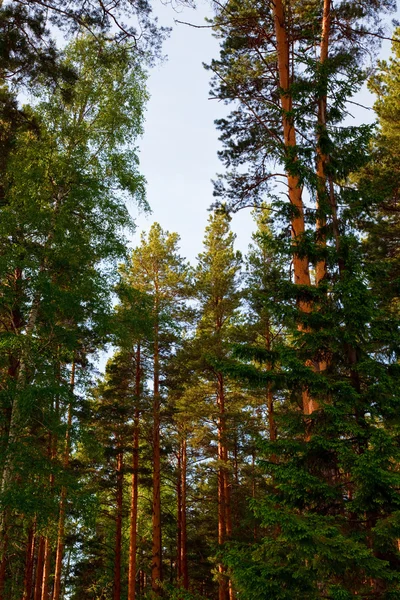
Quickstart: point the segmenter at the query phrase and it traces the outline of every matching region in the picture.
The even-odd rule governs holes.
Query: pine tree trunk
[[[156,595],[160,595],[161,591],[160,584],[162,580],[161,531],[161,469],[160,446],[160,415],[159,364],[159,337],[158,322],[155,327],[154,356],[153,404],[153,494],[152,517],[152,590]],[[158,307],[156,307],[156,313],[158,316]]]
[[[41,600],[42,596],[42,586],[43,578],[44,562],[45,542],[45,538],[42,536],[40,536],[38,550],[36,565],[35,584],[34,596],[34,600]]]
[[[282,112],[282,121],[285,146],[288,154],[292,154],[293,150],[296,146],[296,135],[293,121],[291,115],[292,107],[290,60],[290,48],[288,34],[286,27],[283,0],[276,0],[273,6],[275,27],[279,77],[280,97]],[[289,199],[296,211],[291,220],[293,243],[303,236],[305,230],[303,201],[302,200],[302,187],[298,176],[292,173],[289,168],[287,175],[289,190]],[[307,258],[301,258],[295,253],[293,258],[295,283],[302,285],[310,285],[309,267]],[[300,308],[306,312],[309,310],[308,305],[301,301]],[[296,157],[292,157],[293,162],[296,162]]]
[[[51,546],[50,541],[48,536],[45,537],[44,546],[43,568],[42,591],[41,596],[41,600],[48,600],[49,596],[49,578],[50,572],[51,550]]]
[[[329,156],[324,153],[319,144],[322,135],[326,133],[327,101],[327,73],[321,74],[325,79],[323,87],[324,91],[323,95],[319,98],[318,107],[318,127],[319,131],[318,135],[317,160],[317,175],[319,191],[329,202],[332,219],[332,229],[334,237],[336,250],[339,254],[340,246],[340,238],[337,214],[337,206],[334,191],[332,177],[326,175],[325,168],[329,160]],[[331,27],[331,14],[332,4],[331,0],[324,0],[321,34],[320,55],[320,68],[323,69],[329,55],[329,47]],[[316,281],[317,285],[323,279],[326,274],[326,268],[325,261],[321,261],[317,263],[316,274]],[[325,225],[325,220],[323,219],[317,221],[317,234]],[[338,261],[339,272],[341,273],[345,267],[343,261],[339,256]],[[320,236],[321,243],[324,243],[325,237],[324,235]],[[318,199],[317,208],[322,204]]]
[[[219,409],[218,428],[218,458],[219,462],[218,473],[218,545],[224,544],[227,538],[227,534],[230,528],[228,522],[229,514],[227,510],[229,503],[229,491],[226,466],[228,457],[226,443],[226,425],[225,404],[223,376],[219,372],[218,379],[217,404]],[[219,600],[229,600],[229,590],[228,579],[226,575],[226,568],[221,562],[218,566],[219,574]]]
[[[141,350],[140,343],[138,343],[136,354],[136,366],[135,385],[136,405],[134,419],[133,446],[132,461],[131,503],[130,516],[130,537],[129,560],[128,585],[128,600],[135,600],[136,585],[137,541],[138,494],[138,481],[139,459],[139,419],[140,417],[139,404],[141,388]]]
[[[61,492],[59,511],[59,517],[57,541],[54,579],[53,596],[53,600],[60,600],[61,586],[62,562],[64,550],[65,525],[66,507],[66,489],[63,485]]]
[[[52,600],[60,600],[61,586],[62,563],[64,548],[65,527],[66,507],[66,499],[67,491],[65,486],[62,485],[60,501],[58,531],[56,553],[54,583]],[[72,406],[70,402],[68,407],[67,426],[65,437],[65,449],[63,465],[65,470],[68,468],[70,455],[70,439],[72,423]],[[73,394],[75,385],[75,380],[76,364],[74,359],[71,367],[70,388],[71,395]]]
[[[25,564],[24,581],[24,586],[22,600],[29,600],[31,599],[33,584],[34,557],[35,553],[35,531],[36,525],[35,520],[29,530],[28,535]]]
[[[122,523],[123,501],[123,452],[120,447],[117,457],[117,477],[116,500],[116,522],[115,545],[114,577],[113,600],[121,600],[121,585],[122,543]]]
[[[278,64],[280,95],[280,101],[282,109],[282,122],[285,148],[293,163],[298,160],[293,154],[296,147],[296,134],[292,116],[293,102],[290,88],[291,84],[290,46],[283,0],[276,0],[273,6]],[[295,210],[291,220],[292,237],[294,245],[301,239],[305,231],[304,208],[302,197],[302,189],[299,177],[289,167],[287,175],[290,202]],[[311,284],[308,261],[307,257],[299,257],[294,248],[293,260],[294,278],[295,284],[306,286]],[[304,415],[311,415],[318,407],[317,402],[311,398],[308,390],[303,390],[302,395]],[[311,309],[310,303],[300,299],[298,305],[301,312],[309,313]],[[305,329],[301,325],[299,329]]]
[[[178,471],[177,480],[177,579],[178,585],[181,585],[182,579],[182,476],[181,472],[182,466],[182,447],[180,442],[177,457],[177,473]]]
[[[43,564],[44,562],[43,570],[42,591],[41,600],[48,600],[49,596],[49,579],[50,575],[51,553],[51,543],[47,534],[45,537],[44,553]],[[57,439],[55,435],[50,434],[49,439],[48,455],[51,461],[55,459],[57,451]],[[50,484],[49,488],[50,494],[54,494],[54,482],[55,478],[53,473],[51,473],[49,482]],[[58,415],[59,407],[59,402],[57,398],[56,405],[56,410]]]
[[[182,576],[183,587],[187,590],[189,586],[188,563],[187,558],[187,517],[186,506],[187,484],[187,442],[185,438],[182,440],[181,451],[181,487],[181,561],[180,559]]]
[[[318,134],[317,157],[317,211],[323,213],[318,216],[316,225],[317,231],[317,242],[320,247],[324,248],[326,245],[326,235],[324,231],[326,224],[326,210],[329,199],[329,194],[326,183],[326,174],[325,170],[328,158],[320,144],[326,133],[327,93],[327,75],[325,72],[325,64],[328,58],[330,31],[331,9],[331,0],[324,0],[322,24],[322,29],[320,49],[320,68],[323,81],[322,89],[324,90],[318,101]],[[326,278],[327,273],[326,266],[326,260],[318,260],[316,267],[316,285]]]

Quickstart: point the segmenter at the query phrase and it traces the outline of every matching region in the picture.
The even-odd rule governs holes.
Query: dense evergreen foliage
[[[147,70],[158,55],[165,31],[157,26],[148,1],[0,2],[1,107],[0,142],[0,600],[130,600],[161,597],[179,600],[231,600],[394,599],[400,597],[400,337],[399,333],[400,261],[400,30],[394,29],[391,59],[376,61],[380,38],[387,36],[380,20],[395,8],[393,1],[231,1],[216,3],[212,29],[221,42],[221,53],[208,68],[213,72],[212,95],[234,106],[230,116],[217,122],[226,172],[215,183],[215,198],[196,265],[191,265],[180,255],[179,236],[154,223],[135,248],[129,250],[125,234],[135,229],[125,204],[130,198],[147,211],[144,179],[140,173],[137,150],[147,96]],[[349,105],[365,83],[375,95],[376,125],[348,124]],[[254,234],[246,256],[236,251],[230,212],[253,206]],[[109,356],[104,375],[95,371],[99,353],[107,348]],[[58,48],[55,32],[67,31],[69,42]],[[21,106],[19,93],[30,89],[32,104]]]

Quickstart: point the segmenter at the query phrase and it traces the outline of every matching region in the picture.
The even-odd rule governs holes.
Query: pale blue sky
[[[183,25],[174,25],[174,18],[205,26],[204,18],[212,14],[208,0],[197,0],[197,10],[186,8],[176,13],[170,5],[164,6],[160,4],[157,12],[161,24],[174,28],[163,48],[168,57],[167,61],[153,69],[150,75],[148,86],[151,97],[147,110],[144,137],[139,143],[141,171],[147,179],[147,197],[153,213],[147,217],[141,216],[137,219],[138,230],[132,241],[134,245],[138,242],[140,231],[149,228],[153,221],[158,221],[164,229],[177,232],[181,237],[181,253],[192,261],[202,249],[202,241],[208,216],[207,210],[213,201],[211,180],[217,172],[222,172],[223,168],[217,156],[219,145],[214,120],[226,113],[227,109],[219,101],[209,99],[209,88],[210,74],[201,65],[218,56],[218,42],[212,36],[210,29],[196,29]],[[232,227],[238,236],[237,247],[244,251],[249,243],[252,227],[249,211],[242,211],[233,217]]]
[[[185,8],[175,12],[170,4],[153,3],[161,25],[174,27],[170,36],[163,46],[168,60],[152,69],[147,86],[151,96],[147,109],[144,137],[139,143],[141,170],[147,180],[147,197],[153,213],[147,216],[139,215],[132,209],[139,229],[131,241],[134,246],[138,243],[140,232],[148,229],[155,220],[165,229],[177,232],[181,238],[181,253],[192,262],[202,249],[202,241],[208,216],[208,209],[213,200],[211,179],[215,178],[216,172],[223,172],[223,167],[216,154],[219,147],[218,134],[214,125],[214,120],[224,115],[228,109],[223,104],[209,98],[210,74],[202,66],[219,55],[219,44],[208,28],[198,29],[174,23],[175,19],[186,21],[199,25],[205,25],[205,17],[212,15],[211,4],[208,0],[197,0],[197,9]],[[245,252],[249,243],[253,225],[249,210],[243,210],[233,216],[232,228],[237,235],[237,248]],[[357,121],[367,122],[373,120],[373,113],[351,105],[351,111]],[[360,103],[370,105],[374,99],[364,90],[356,99]],[[391,45],[385,41],[383,54],[387,56]]]

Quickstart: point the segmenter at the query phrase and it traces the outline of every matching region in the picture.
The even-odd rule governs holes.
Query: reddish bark
[[[186,480],[187,474],[187,444],[186,439],[183,439],[181,446],[181,470],[180,474],[181,486],[181,548],[180,546],[181,553],[180,560],[182,581],[184,589],[188,589],[189,587],[188,565],[187,556],[187,522],[186,499],[187,491],[186,493],[187,484]]]
[[[43,536],[40,536],[38,550],[36,565],[35,584],[34,596],[34,600],[41,600],[42,596],[42,588],[44,565],[45,539]]]
[[[282,121],[285,147],[295,163],[296,157],[292,156],[296,145],[296,134],[293,119],[291,115],[293,107],[291,91],[290,48],[289,40],[285,22],[284,5],[282,0],[276,0],[273,6],[276,38],[281,106],[282,110]],[[305,232],[304,209],[302,198],[302,189],[299,177],[288,170],[287,176],[289,191],[289,200],[296,210],[291,220],[292,235],[295,245]],[[301,257],[294,253],[293,262],[295,283],[302,285],[310,285],[309,267],[307,258]],[[308,305],[300,301],[300,308],[306,312],[310,311]]]
[[[128,600],[135,600],[136,582],[137,527],[138,507],[138,480],[139,458],[139,420],[140,416],[139,407],[139,403],[141,387],[141,351],[140,344],[138,344],[136,354],[136,364],[135,385],[136,405],[134,419],[133,446],[132,463],[131,503],[130,512],[130,537],[129,560],[128,587]]]
[[[44,542],[43,565],[43,574],[42,585],[41,600],[48,600],[49,596],[49,580],[50,570],[51,550],[51,546],[50,541],[47,535]]]
[[[324,92],[319,99],[318,104],[318,134],[317,157],[317,210],[321,210],[322,214],[318,217],[316,225],[317,231],[317,242],[321,248],[326,246],[326,235],[324,231],[326,224],[326,204],[328,203],[329,195],[326,183],[326,165],[328,161],[328,157],[323,150],[320,143],[326,132],[326,123],[327,103],[326,86],[323,86]],[[331,14],[331,0],[324,0],[321,41],[320,48],[320,60],[321,76],[326,77],[324,70],[324,64],[328,58]],[[316,269],[316,284],[318,285],[327,276],[326,261],[324,259],[317,262]]]
[[[287,152],[294,164],[297,159],[295,155],[296,143],[296,134],[292,114],[293,104],[291,92],[291,82],[290,44],[285,17],[285,13],[283,0],[276,0],[273,6],[276,40],[280,94],[280,100],[282,111],[282,122],[284,141]],[[289,169],[287,175],[290,202],[295,210],[291,220],[292,237],[294,246],[300,241],[305,231],[304,208],[302,197],[302,187],[299,177]],[[294,280],[297,285],[311,286],[308,258],[299,256],[294,248],[293,258]],[[308,390],[303,390],[302,395],[304,415],[309,415],[318,408],[318,404],[309,394]],[[300,310],[305,313],[309,313],[311,309],[310,303],[300,299],[298,305]],[[298,328],[304,330],[303,325]]]
[[[23,600],[29,600],[31,599],[33,584],[34,555],[35,553],[35,530],[36,526],[35,521],[30,528],[28,534],[25,565],[24,582]]]
[[[66,501],[67,490],[64,485],[61,491],[58,529],[55,566],[53,594],[52,600],[60,600],[61,590],[62,558],[63,560],[65,531]],[[72,407],[70,403],[68,407],[67,426],[65,437],[65,448],[63,464],[65,470],[68,468],[70,455],[70,438],[72,423]],[[70,386],[71,394],[73,393],[75,385],[75,380],[76,364],[74,360],[71,369]]]
[[[179,446],[177,457],[177,468],[178,472],[177,483],[177,576],[178,584],[180,584],[182,580],[182,564],[181,560],[182,556],[182,483],[181,470],[182,466],[181,453],[181,443]]]
[[[121,579],[122,547],[122,521],[123,499],[123,452],[120,447],[117,457],[117,476],[116,499],[116,521],[115,544],[114,576],[113,600],[121,600]]]
[[[162,559],[161,536],[161,469],[160,446],[160,400],[159,379],[160,375],[159,356],[159,339],[158,324],[156,324],[154,329],[155,333],[154,340],[154,355],[153,362],[154,366],[153,389],[153,493],[152,516],[152,563],[151,567],[152,575],[152,590],[156,595],[160,595],[161,591],[160,584],[162,580],[162,568],[161,563]],[[158,315],[158,308],[156,305],[156,314]]]
[[[49,579],[50,573],[51,551],[51,544],[48,536],[46,534],[44,545],[43,568],[42,591],[41,596],[41,600],[48,600],[49,596]],[[48,454],[50,459],[53,460],[55,458],[57,450],[57,441],[56,437],[50,434],[49,439]],[[53,472],[50,476],[50,493],[52,493],[54,485],[54,476]],[[59,407],[57,399],[57,406],[56,410],[58,411]]]
[[[218,380],[217,404],[219,409],[218,428],[218,457],[219,461],[218,474],[218,541],[219,545],[223,545],[231,533],[230,500],[230,493],[227,470],[228,452],[226,442],[226,421],[225,406],[224,383],[222,374],[218,373]],[[218,569],[220,574],[219,581],[219,600],[230,600],[228,579],[226,573],[226,567],[220,563]]]

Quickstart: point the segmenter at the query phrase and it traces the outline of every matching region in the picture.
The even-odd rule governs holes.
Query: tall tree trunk
[[[180,558],[182,577],[182,581],[184,589],[188,589],[189,585],[187,554],[187,517],[186,506],[187,484],[187,442],[184,436],[181,446],[181,470],[180,474],[181,484],[181,558]]]
[[[121,580],[122,548],[122,523],[123,501],[123,452],[121,446],[120,447],[117,456],[117,476],[116,499],[116,521],[115,544],[114,578],[113,596],[113,600],[121,600]],[[119,440],[119,446],[122,441]]]
[[[24,580],[24,586],[22,600],[29,600],[31,599],[33,584],[34,557],[35,553],[35,542],[36,540],[35,535],[36,523],[35,520],[29,530],[28,534],[25,565]]]
[[[326,175],[326,166],[329,161],[329,157],[321,146],[326,135],[327,101],[328,74],[326,70],[326,62],[329,56],[329,48],[331,28],[331,14],[332,4],[331,0],[324,0],[321,32],[320,55],[320,75],[322,78],[322,85],[319,86],[323,91],[318,101],[318,135],[317,158],[317,209],[320,209],[322,213],[327,212],[328,204],[330,209],[332,218],[332,227],[336,250],[339,254],[340,246],[340,238],[337,214],[337,208],[332,177]],[[326,219],[323,213],[317,221],[317,235],[320,245],[324,246],[326,243],[326,236],[323,230],[326,224]],[[316,264],[316,280],[317,286],[326,275],[326,261],[322,260]],[[338,257],[338,262],[339,272],[343,272],[344,266],[342,258]],[[318,231],[322,234],[318,236]]]
[[[182,477],[181,473],[182,465],[182,447],[180,442],[179,444],[177,459],[177,473],[178,471],[177,480],[177,579],[178,585],[181,585],[182,579]]]
[[[287,155],[294,164],[298,160],[295,153],[296,145],[296,134],[292,114],[293,105],[291,89],[290,40],[286,20],[283,0],[275,0],[272,8],[274,17],[280,93],[280,100],[282,111],[282,122],[284,141]],[[296,251],[296,245],[301,239],[305,231],[304,208],[302,197],[302,188],[300,180],[294,169],[289,167],[287,175],[290,202],[295,210],[291,219],[291,230],[294,247],[293,260],[294,280],[297,285],[310,286],[311,282],[310,278],[308,258],[300,256]],[[307,389],[302,391],[303,411],[305,415],[309,415],[318,408],[317,402],[311,398]],[[311,309],[310,303],[300,299],[298,306],[303,313],[309,313]],[[304,326],[299,326],[300,330],[304,330]]]
[[[162,579],[162,571],[161,524],[161,469],[160,446],[160,400],[159,379],[160,375],[159,354],[159,336],[158,323],[156,323],[154,330],[155,334],[154,339],[154,368],[153,391],[153,493],[152,516],[152,589],[157,596],[161,593],[160,583]],[[158,307],[156,304],[156,318],[158,318]]]
[[[56,553],[55,568],[53,594],[53,600],[60,600],[61,586],[62,562],[64,550],[65,527],[66,507],[66,501],[67,491],[65,486],[62,485],[60,501],[58,531]],[[65,447],[63,465],[65,471],[68,468],[70,456],[70,441],[72,422],[72,403],[70,402],[68,406],[67,427],[65,437]],[[76,363],[74,359],[71,367],[70,386],[70,390],[71,396],[74,392],[75,382]]]
[[[51,543],[48,535],[45,536],[44,557],[43,561],[44,565],[43,569],[42,592],[41,600],[48,600],[49,596],[49,583],[51,560]],[[51,461],[55,459],[57,452],[57,440],[56,435],[50,434],[49,439],[48,455]],[[50,473],[49,490],[51,496],[54,492],[54,479],[55,481],[54,473]],[[59,409],[59,400],[57,397],[56,404],[56,412],[58,417]]]
[[[276,0],[273,5],[277,50],[281,108],[282,106],[282,121],[285,147],[292,161],[296,163],[297,157],[292,155],[296,146],[296,133],[291,113],[293,108],[291,90],[290,55],[290,46],[288,32],[286,28],[283,0]],[[298,176],[289,168],[287,175],[290,202],[296,210],[291,221],[292,235],[295,245],[305,232],[304,209],[302,198],[302,187]],[[293,258],[295,283],[302,285],[310,285],[310,278],[308,260],[295,253]],[[302,301],[299,307],[307,313],[310,307]]]
[[[324,230],[326,226],[326,217],[327,207],[329,203],[329,195],[326,183],[326,166],[328,158],[323,148],[324,139],[326,135],[327,95],[327,83],[328,79],[325,64],[328,58],[330,32],[331,6],[331,0],[324,0],[322,23],[322,28],[320,50],[320,76],[322,79],[321,89],[324,90],[318,100],[318,134],[317,157],[317,209],[321,214],[318,216],[316,224],[317,232],[317,242],[323,249],[326,245],[326,234]],[[316,284],[318,285],[327,276],[326,264],[326,260],[322,259],[317,262],[316,269]]]
[[[129,559],[128,586],[128,600],[135,600],[136,585],[137,543],[137,528],[138,506],[138,481],[139,459],[139,424],[140,414],[139,405],[141,389],[141,348],[139,342],[137,346],[136,357],[135,390],[136,404],[134,418],[133,446],[132,459],[131,503],[130,512],[130,536]]]
[[[225,406],[224,385],[223,376],[219,372],[218,377],[217,405],[219,409],[218,428],[218,458],[219,462],[218,471],[218,545],[224,544],[227,538],[227,534],[230,528],[228,523],[229,515],[228,511],[229,499],[229,490],[227,472],[227,465],[228,455],[226,443],[226,421]],[[226,567],[220,562],[218,569],[220,574],[219,581],[219,600],[229,600],[229,590],[228,579],[226,573]]]
[[[36,567],[35,581],[34,600],[41,600],[42,596],[42,584],[43,580],[44,560],[45,544],[45,540],[44,536],[40,536],[37,556]]]
[[[51,545],[48,534],[44,542],[43,565],[43,572],[42,587],[41,600],[48,600],[49,596],[49,577],[50,573],[51,553]]]

